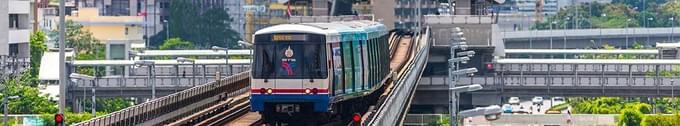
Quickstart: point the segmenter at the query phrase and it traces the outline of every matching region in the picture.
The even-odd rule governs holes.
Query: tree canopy
[[[228,13],[228,9],[223,7],[213,6],[209,8],[204,8],[198,4],[193,3],[192,0],[171,0],[169,8],[169,14],[168,25],[170,27],[165,29],[155,36],[151,37],[152,42],[152,46],[159,46],[167,38],[180,38],[193,43],[197,48],[210,48],[211,46],[234,47],[238,46],[237,42],[240,38],[239,33],[233,30],[229,24],[233,21]],[[162,33],[167,31],[169,28],[169,37]]]
[[[680,18],[680,0],[672,0],[668,1],[664,0],[647,0],[643,3],[639,0],[615,0],[610,3],[602,4],[597,2],[568,6],[562,9],[555,15],[548,17],[546,21],[536,23],[531,29],[550,29],[552,25],[552,29],[597,28],[614,28],[637,27],[667,27],[675,25],[676,26],[680,25],[678,18]],[[674,17],[673,21],[669,20]]]
[[[173,50],[188,49],[192,49],[194,48],[194,44],[192,42],[181,40],[183,39],[177,38],[172,38],[167,40],[158,48],[161,50]]]

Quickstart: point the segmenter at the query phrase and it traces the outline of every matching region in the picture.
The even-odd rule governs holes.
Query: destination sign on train
[[[306,35],[299,35],[283,34],[276,34],[272,36],[272,41],[305,41],[306,39]]]

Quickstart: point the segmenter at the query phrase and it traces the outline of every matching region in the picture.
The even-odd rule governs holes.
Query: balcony
[[[30,29],[10,29],[9,32],[9,37],[8,35],[9,40],[9,44],[26,43],[30,42],[29,41],[30,31]]]
[[[9,6],[9,10],[8,13],[11,14],[29,14],[30,12],[31,7],[30,5],[30,1],[24,0],[21,1],[17,0],[9,0],[9,4],[7,4],[12,6]]]

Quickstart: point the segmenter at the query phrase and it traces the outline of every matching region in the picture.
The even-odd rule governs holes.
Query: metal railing
[[[429,125],[445,119],[448,119],[448,115],[446,114],[407,114],[404,120],[404,125],[419,126],[429,126]]]
[[[422,46],[417,48],[417,53],[414,59],[404,66],[406,70],[393,84],[395,85],[390,94],[386,98],[383,103],[378,103],[377,108],[373,115],[370,115],[368,119],[364,123],[368,125],[398,125],[402,123],[403,119],[406,114],[409,107],[410,101],[414,93],[420,77],[426,65],[427,61],[429,57],[428,55],[431,43],[429,41],[429,28],[427,28],[424,37],[415,42],[421,42],[413,45]],[[423,42],[421,41],[426,40]]]
[[[137,105],[126,108],[106,115],[95,118],[74,125],[76,126],[88,126],[111,125],[159,125],[169,122],[211,106],[222,100],[239,95],[248,91],[250,71],[246,71],[228,77],[219,81],[214,81],[182,91],[177,93],[162,97]]]

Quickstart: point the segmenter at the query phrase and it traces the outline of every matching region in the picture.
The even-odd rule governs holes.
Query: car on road
[[[535,105],[542,105],[543,103],[543,97],[537,96],[532,99],[532,103]]]
[[[565,98],[563,97],[554,97],[551,99],[553,106],[555,105],[558,105],[566,102]]]
[[[512,113],[513,111],[511,110],[513,110],[511,105],[509,104],[504,104],[502,108],[504,113]]]
[[[508,103],[512,105],[513,104],[519,105],[520,101],[519,97],[510,97],[508,101]]]
[[[531,114],[531,110],[521,107],[519,109],[511,111],[514,113],[517,114]]]

